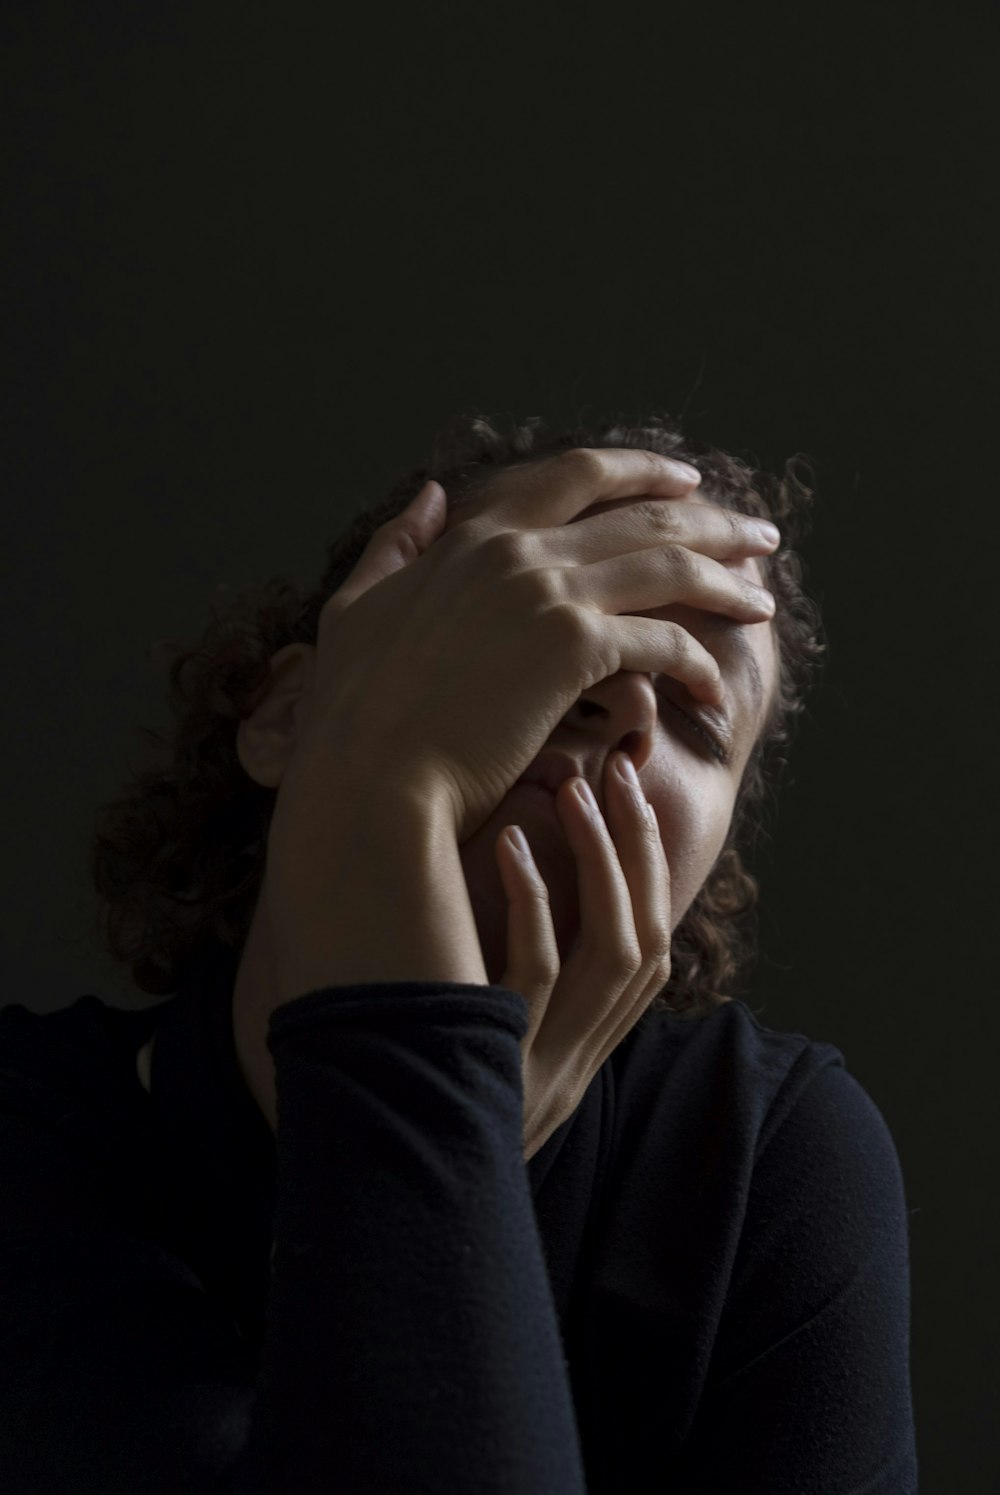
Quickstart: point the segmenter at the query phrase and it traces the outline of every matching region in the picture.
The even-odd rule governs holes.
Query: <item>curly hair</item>
[[[169,704],[174,720],[168,736],[140,727],[160,762],[133,772],[121,794],[99,807],[89,842],[89,872],[97,896],[93,927],[102,946],[144,993],[168,994],[219,945],[238,953],[246,941],[264,870],[268,830],[277,792],[252,782],[236,757],[237,723],[250,713],[268,679],[272,654],[292,642],[316,643],[320,609],[351,572],[378,527],[402,511],[430,477],[442,484],[451,510],[468,501],[496,470],[574,447],[634,447],[681,459],[701,470],[700,498],[779,524],[783,544],[775,554],[758,558],[777,607],[771,624],[778,645],[779,681],[773,705],[742,776],[725,845],[672,937],[670,979],[651,1004],[687,1018],[701,1018],[740,991],[756,956],[758,883],[742,863],[761,835],[778,786],[807,688],[825,650],[819,608],[804,592],[799,544],[813,495],[794,470],[799,457],[788,458],[782,479],[756,470],[723,451],[684,437],[674,417],[653,414],[630,426],[619,420],[547,434],[542,417],[531,417],[503,432],[491,418],[470,414],[454,417],[433,437],[427,464],[404,472],[383,498],[361,511],[329,546],[320,584],[309,593],[283,575],[249,585],[227,599],[228,585],[221,583],[199,642],[154,644],[149,654],[169,662]]]

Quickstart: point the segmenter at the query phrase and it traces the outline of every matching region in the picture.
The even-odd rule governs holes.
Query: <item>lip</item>
[[[524,792],[539,801],[554,807],[554,794],[544,784],[530,781],[518,781],[514,786],[515,790]]]
[[[520,785],[529,785],[545,789],[553,798],[560,787],[567,779],[577,776],[587,779],[579,765],[571,756],[558,751],[548,751],[541,754],[529,767],[517,782]]]
[[[534,857],[560,856],[572,863],[572,857],[567,854],[566,830],[552,791],[543,783],[528,781],[518,781],[511,789],[513,800],[520,807],[514,812],[529,832],[531,846]]]

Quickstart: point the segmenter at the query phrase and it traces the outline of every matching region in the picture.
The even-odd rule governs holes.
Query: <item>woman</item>
[[[778,483],[658,418],[546,436],[532,420],[505,437],[486,420],[457,421],[437,437],[428,466],[407,475],[333,547],[320,588],[305,600],[284,582],[238,599],[172,667],[177,730],[164,766],[144,771],[102,817],[92,851],[103,935],[141,990],[173,995],[145,1012],[118,1011],[90,996],[42,1018],[17,1005],[0,1013],[5,1199],[5,1414],[0,1472],[5,1490],[273,1492],[409,1490],[564,1495],[601,1492],[908,1492],[917,1489],[910,1385],[908,1224],[898,1158],[883,1117],[831,1045],[763,1028],[735,992],[749,969],[756,884],[743,867],[822,644],[792,543],[810,494],[789,469]]]

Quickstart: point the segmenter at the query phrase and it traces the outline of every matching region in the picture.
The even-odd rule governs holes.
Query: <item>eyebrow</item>
[[[756,654],[747,636],[744,625],[740,621],[720,613],[708,613],[705,618],[704,629],[706,634],[720,636],[726,645],[722,652],[732,659],[738,673],[743,676],[747,683],[758,715],[762,711],[765,693],[763,677]]]

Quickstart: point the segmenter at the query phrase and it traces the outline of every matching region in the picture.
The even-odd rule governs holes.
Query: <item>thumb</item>
[[[330,599],[337,611],[351,604],[374,585],[417,559],[442,534],[448,512],[444,489],[435,480],[429,480],[399,514],[378,527],[351,573]]]

